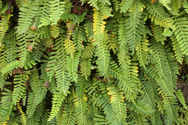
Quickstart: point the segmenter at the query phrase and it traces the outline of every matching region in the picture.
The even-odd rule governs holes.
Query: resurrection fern
[[[188,10],[188,2],[185,0],[18,0],[14,1],[10,0],[2,0],[0,3],[0,125],[89,125],[124,125],[128,124],[133,125],[171,125],[175,124],[180,125],[188,125],[187,96],[185,92],[188,85],[180,81],[187,81],[188,43],[188,20],[187,16]],[[183,89],[178,87],[183,85]]]

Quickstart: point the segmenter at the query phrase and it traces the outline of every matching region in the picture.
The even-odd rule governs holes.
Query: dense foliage
[[[182,63],[186,64],[188,57],[188,2],[185,0],[14,0],[1,0],[0,3],[0,97],[0,124],[5,125],[74,125],[123,125],[130,124],[135,125],[148,124],[157,125],[188,124],[188,115],[186,102],[180,89],[176,87],[180,67]]]

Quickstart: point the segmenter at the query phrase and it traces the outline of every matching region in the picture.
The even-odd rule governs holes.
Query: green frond
[[[154,41],[153,41],[149,49],[149,51],[151,55],[151,59],[152,63],[156,65],[156,68],[159,73],[160,77],[164,77],[165,80],[166,78],[166,67],[165,62],[166,64],[167,55],[166,55],[164,46],[159,43],[158,43]]]
[[[59,32],[60,29],[58,25],[50,25],[50,31],[51,35],[53,38],[57,38],[59,36],[60,30]]]
[[[51,52],[50,54],[49,61],[48,61],[46,69],[47,75],[49,77],[49,81],[51,82],[53,77],[54,77],[55,71],[55,67],[57,64],[57,53],[55,52]]]
[[[57,90],[61,92],[68,93],[68,91],[70,87],[71,83],[69,82],[71,81],[69,76],[68,72],[63,70],[61,67],[61,66],[58,65],[56,66],[60,68],[56,69],[55,76],[57,84]]]
[[[164,41],[166,40],[166,36],[163,35],[164,28],[161,27],[156,25],[151,25],[154,36],[154,38],[155,38],[157,42],[162,42],[160,43],[164,45]]]
[[[114,15],[111,14],[112,8],[106,4],[100,3],[99,6],[99,10],[104,18],[112,17]]]
[[[158,93],[156,90],[157,86],[153,84],[156,84],[154,83],[151,81],[152,82],[147,81],[143,81],[141,82],[142,84],[142,89],[144,93],[143,92],[143,97],[148,103],[148,104],[152,106],[153,109],[156,105],[155,102],[155,95],[159,94]]]
[[[187,111],[187,105],[185,101],[185,99],[180,89],[178,89],[175,93],[180,102]]]
[[[58,119],[58,122],[60,122],[59,125],[75,125],[77,120],[75,116],[75,108],[72,102],[68,104],[65,104],[64,110],[62,112],[60,119]]]
[[[65,21],[74,20],[78,17],[74,14],[70,13],[64,13],[61,15],[61,19]]]
[[[52,121],[50,120],[54,119],[54,117],[56,117],[59,112],[62,105],[62,103],[67,95],[67,93],[56,91],[53,96],[52,105],[52,107],[49,118],[48,117],[48,121]]]
[[[132,5],[134,1],[135,0],[122,0],[120,4],[120,12],[123,13],[127,12],[130,8]]]
[[[20,116],[20,121],[22,125],[27,125],[27,118],[20,105],[18,101],[17,103],[17,107],[21,115]]]
[[[39,11],[41,15],[40,16],[40,22],[38,27],[40,27],[45,26],[50,24],[49,16],[50,12],[50,2],[49,4],[50,0],[44,0],[43,2],[43,6],[41,6],[39,7]]]
[[[186,25],[188,24],[187,18],[183,18],[185,17],[181,18],[177,18],[175,19],[175,23],[174,25],[176,26],[176,30],[175,28],[174,33],[178,42],[182,52],[184,53],[182,54],[188,55],[188,50],[187,48],[188,44],[187,40],[188,42],[187,33],[188,33],[186,29]]]
[[[13,14],[8,14],[10,15],[5,15],[7,16],[3,15],[1,16],[0,25],[0,48],[2,45],[2,41],[5,36],[6,33],[9,27],[8,23],[9,25],[9,20],[12,15]]]
[[[11,114],[12,108],[13,108],[12,97],[12,91],[8,90],[9,89],[4,89],[4,92],[0,93],[4,96],[1,97],[0,106],[0,121],[7,121]]]
[[[76,50],[75,44],[74,44],[72,40],[68,39],[67,38],[64,42],[66,43],[64,43],[65,49],[67,54],[71,54],[70,55],[72,59],[74,58],[74,54]]]
[[[36,14],[38,9],[38,2],[36,1],[28,1],[24,3],[23,6],[20,7],[20,10],[18,22],[17,32],[18,34],[22,34],[26,32],[30,27],[30,26],[32,23],[32,21]]]
[[[79,51],[84,49],[83,43],[86,42],[86,34],[83,28],[79,28],[75,30],[74,29],[73,40],[73,41],[76,47],[76,51],[77,49]]]
[[[177,107],[175,105],[177,104],[176,100],[177,101],[175,97],[173,96],[175,95],[171,96],[167,96],[164,92],[163,90],[159,90],[159,93],[163,99],[164,107],[165,110],[167,115],[166,114],[166,119],[170,120],[171,121],[177,122]]]
[[[171,4],[170,2],[169,6],[171,10],[170,9],[171,14],[176,15],[178,15],[180,9],[182,5],[181,6],[182,1],[171,0]]]
[[[171,0],[159,0],[159,2],[169,10],[171,10],[171,9],[168,4],[172,3],[171,2]]]
[[[108,69],[110,60],[110,53],[108,49],[107,44],[108,37],[105,33],[105,37],[104,40],[103,40],[100,42],[95,43],[96,49],[96,50],[95,54],[98,58],[96,62],[98,66],[101,76],[105,75]]]
[[[147,9],[149,14],[149,18],[150,18],[152,22],[154,22],[155,25],[161,25],[159,26],[174,28],[173,24],[173,20],[170,18],[168,14],[162,6],[162,5],[157,2],[153,3],[155,4],[149,3],[147,4],[147,8],[145,9]]]
[[[74,59],[73,59],[69,56],[67,56],[66,60],[67,58],[67,69],[69,73],[69,75],[72,81],[77,82],[78,80],[78,73],[77,75],[78,66],[80,58],[81,53],[77,52],[76,54],[75,52]]]
[[[96,121],[96,125],[105,125],[109,124],[104,115],[100,115],[96,114],[95,115],[94,121]]]
[[[92,41],[94,32],[93,31],[93,24],[89,21],[87,21],[84,25],[84,27],[88,41],[91,42]]]
[[[145,6],[141,1],[135,0],[134,1],[134,2],[130,9],[129,17],[125,22],[127,34],[126,33],[126,38],[131,50],[132,50],[132,54],[133,54],[139,43],[140,42],[144,32],[145,23],[143,19],[142,13],[144,8],[145,8]]]
[[[28,83],[26,83],[28,79],[29,75],[28,77],[28,74],[19,74],[21,75],[17,75],[13,76],[16,78],[14,78],[14,82],[15,86],[14,84],[13,97],[13,103],[16,104],[23,96],[26,90],[26,86],[24,86]]]
[[[77,120],[78,125],[85,125],[86,123],[86,118],[87,114],[86,116],[87,102],[86,104],[87,97],[81,97],[83,98],[77,97],[76,97],[74,101],[75,109],[75,117],[76,117],[78,121]]]
[[[56,25],[59,20],[60,19],[62,14],[64,13],[65,5],[64,6],[65,3],[59,0],[51,0],[49,1],[50,5],[50,16],[49,14],[50,18],[49,18],[52,23],[52,25]]]
[[[146,65],[148,65],[148,57],[149,51],[148,53],[149,49],[148,47],[149,45],[148,41],[149,42],[147,39],[142,39],[144,40],[140,41],[138,47],[136,49],[136,53],[140,66],[141,66],[145,67],[143,68],[146,69]]]
[[[80,70],[82,74],[82,76],[85,76],[86,81],[88,79],[88,75],[89,77],[91,73],[91,59],[84,59],[80,61],[80,67],[81,69]]]
[[[188,3],[186,2],[183,7],[184,7],[184,8],[187,14],[188,12]]]
[[[18,52],[19,54],[18,55],[20,58],[20,64],[22,68],[25,64],[27,59],[28,52],[27,47],[27,40],[26,36],[28,36],[24,33],[25,34],[23,34],[18,35],[17,33],[17,37],[15,38],[17,38],[19,47],[17,48],[19,49]]]
[[[95,49],[93,45],[89,44],[86,46],[85,45],[84,51],[83,49],[81,59],[88,59],[93,57],[95,52]]]
[[[126,32],[127,32],[125,24],[125,20],[123,17],[119,22],[118,28],[119,26],[118,33],[118,40],[120,48],[125,48],[123,47],[127,46]]]
[[[129,109],[133,110],[135,112],[142,113],[146,115],[153,113],[154,111],[152,108],[152,107],[149,103],[144,100],[140,99],[142,98],[137,98],[136,100],[132,102],[127,104],[128,107],[129,105]]]
[[[5,51],[7,59],[7,63],[10,63],[15,61],[17,56],[16,53],[17,49],[16,42],[16,34],[15,30],[14,30],[10,31],[10,32],[6,34],[5,38],[3,40],[5,44],[5,47],[6,51]]]
[[[111,86],[107,88],[108,92],[108,95],[112,96],[110,98],[110,102],[112,106],[112,108],[116,117],[118,121],[119,122],[123,124],[126,124],[126,120],[127,114],[126,116],[127,112],[127,107],[125,102],[124,101],[125,96],[124,98],[123,93],[124,92],[119,91],[118,88],[116,88],[115,86]]]
[[[1,73],[4,74],[5,74],[13,70],[14,69],[19,67],[20,66],[20,62],[17,60],[13,62],[8,64],[8,65],[5,66],[7,67],[2,68]]]
[[[109,71],[109,76],[111,76],[117,79],[118,80],[118,84],[119,88],[122,88],[124,93],[126,97],[126,100],[131,101],[135,99],[136,99],[138,93],[138,89],[137,85],[139,81],[140,80],[136,77],[138,76],[137,65],[136,63],[132,63],[129,68],[127,72],[127,73],[122,70],[124,69],[119,68],[116,63],[112,62],[114,63],[111,63],[110,67],[108,73]]]

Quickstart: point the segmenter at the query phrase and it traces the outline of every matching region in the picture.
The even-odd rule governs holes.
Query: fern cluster
[[[187,105],[181,90],[177,90],[176,86],[179,73],[179,67],[184,63],[188,56],[188,32],[187,28],[188,22],[188,2],[185,0],[82,0],[16,0],[16,3],[9,0],[2,0],[0,3],[0,106],[0,125],[107,125],[124,125],[129,124],[133,125],[148,124],[156,125],[188,124],[186,120],[188,116],[187,109]]]

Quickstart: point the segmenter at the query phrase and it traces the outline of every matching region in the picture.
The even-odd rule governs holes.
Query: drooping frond
[[[141,1],[135,0],[133,4],[130,9],[129,17],[126,21],[126,28],[127,32],[126,37],[127,40],[131,50],[133,54],[138,45],[141,40],[142,36],[144,32],[145,23],[143,19],[142,13],[144,8],[145,8],[145,6]]]
[[[26,90],[26,86],[25,86],[28,79],[28,74],[21,74],[19,75],[15,75],[14,81],[15,87],[14,85],[13,95],[12,99],[13,97],[13,103],[16,104],[23,96]]]
[[[184,18],[177,18],[175,19],[175,23],[174,25],[176,26],[176,30],[175,28],[174,33],[178,42],[180,46],[181,50],[183,53],[184,54],[188,55],[188,50],[187,48],[188,44],[187,40],[188,42],[187,33],[188,33],[186,29],[186,25],[188,24],[187,18],[183,17]]]
[[[36,1],[27,1],[26,3],[25,1],[25,5],[24,3],[22,7],[21,5],[19,16],[17,31],[18,34],[22,34],[26,32],[29,28],[32,22],[32,21],[36,14],[38,9],[38,4],[37,6],[38,2]]]

